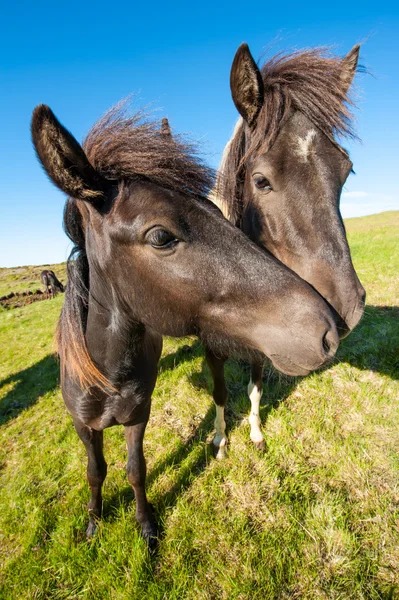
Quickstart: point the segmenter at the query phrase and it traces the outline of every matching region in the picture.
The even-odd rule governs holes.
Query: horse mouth
[[[340,341],[341,340],[347,337],[351,332],[351,330],[344,320],[340,318],[340,323],[337,323],[337,330],[339,337]]]
[[[360,321],[364,313],[365,303],[360,306],[355,307],[352,313],[346,316],[345,318],[340,315],[334,307],[329,301],[325,299],[333,315],[339,337],[340,341],[341,340],[347,337],[357,325]]]
[[[270,359],[274,367],[286,375],[291,376],[305,376],[309,374],[313,369],[308,369],[291,361],[291,360],[286,357],[283,357],[279,355],[271,355]]]
[[[315,371],[323,367],[327,367],[331,364],[333,360],[333,356],[327,357],[323,360],[320,360],[314,363],[310,366],[304,366],[300,364],[294,362],[287,357],[275,354],[269,356],[270,359],[274,367],[286,375],[291,376],[306,376]]]
[[[340,340],[341,340],[347,337],[359,323],[363,316],[365,307],[364,305],[360,308],[355,309],[349,319],[346,317],[344,320],[339,314],[335,312],[335,319],[337,330]]]

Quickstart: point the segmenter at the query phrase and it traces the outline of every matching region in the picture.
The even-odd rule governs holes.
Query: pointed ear
[[[160,131],[161,135],[172,138],[172,134],[168,119],[166,118],[162,118],[161,129]]]
[[[108,183],[90,164],[81,146],[76,140],[61,124],[47,105],[39,105],[33,112],[31,126],[32,140],[38,157],[47,174],[54,184],[71,197],[96,203],[101,203]]]
[[[247,44],[243,43],[238,49],[234,58],[231,70],[230,79],[230,86],[234,103],[238,111],[251,128],[255,125],[256,119],[263,104],[264,87],[261,73],[256,64],[250,52]]]
[[[342,68],[341,75],[341,81],[344,87],[345,92],[347,92],[352,83],[357,68],[359,56],[360,48],[360,44],[356,44],[345,57],[341,61]]]

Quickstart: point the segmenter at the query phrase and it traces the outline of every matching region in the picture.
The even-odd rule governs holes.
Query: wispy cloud
[[[393,210],[399,210],[399,196],[389,195],[378,195],[370,193],[360,192],[348,192],[342,194],[343,198],[341,204],[341,212],[343,217],[345,218],[368,215],[381,212]]]
[[[343,198],[361,198],[369,196],[369,195],[367,192],[363,191],[349,191],[347,192],[343,192],[342,195]]]

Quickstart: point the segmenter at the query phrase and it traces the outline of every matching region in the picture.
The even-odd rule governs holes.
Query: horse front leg
[[[158,528],[150,505],[147,500],[145,488],[146,470],[146,466],[143,449],[143,442],[144,434],[149,415],[148,414],[145,422],[130,426],[125,426],[125,433],[128,451],[127,474],[128,479],[133,489],[136,502],[136,518],[141,527],[142,535],[150,550],[154,550],[157,544],[158,538]]]
[[[213,390],[213,397],[216,407],[215,430],[216,430],[213,442],[216,459],[222,459],[226,456],[227,450],[227,446],[226,425],[224,415],[224,410],[228,395],[224,375],[224,367],[227,357],[218,357],[206,346],[205,351],[206,359],[212,375],[214,385]]]
[[[257,449],[264,451],[266,448],[266,444],[260,428],[261,424],[260,415],[260,402],[262,395],[262,378],[264,365],[257,363],[251,363],[251,378],[248,387],[248,393],[251,404],[251,410],[249,418],[250,428],[251,426],[250,437]]]
[[[92,538],[96,532],[97,522],[101,517],[102,511],[102,486],[107,474],[107,465],[103,453],[103,432],[95,430],[85,425],[77,419],[74,419],[74,425],[77,433],[85,446],[88,458],[87,471],[87,479],[90,487],[91,497],[88,504],[89,522],[86,532],[87,539]]]

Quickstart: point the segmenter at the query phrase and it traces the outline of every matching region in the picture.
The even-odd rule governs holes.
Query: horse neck
[[[101,291],[95,286],[90,285],[86,331],[86,343],[90,355],[100,370],[108,377],[116,382],[121,382],[127,369],[132,366],[138,355],[142,354],[144,346],[145,330],[143,324],[129,320],[119,308],[116,302],[110,302],[106,295],[101,295]]]

